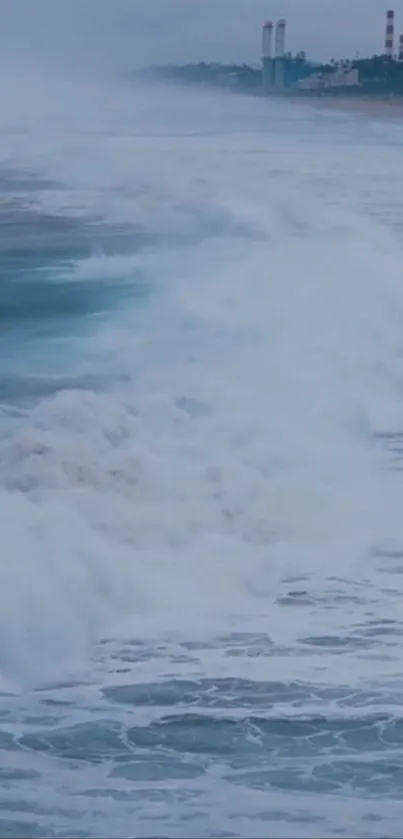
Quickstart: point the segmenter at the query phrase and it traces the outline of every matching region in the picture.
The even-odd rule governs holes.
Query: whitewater
[[[401,165],[402,125],[395,121],[219,93],[115,82],[53,78],[39,71],[2,78],[0,249],[0,534],[0,836],[95,837],[399,837],[403,815],[403,606],[403,175]]]

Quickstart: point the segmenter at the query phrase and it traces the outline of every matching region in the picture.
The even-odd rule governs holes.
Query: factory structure
[[[207,87],[223,87],[237,93],[267,97],[281,95],[298,96],[323,95],[360,97],[365,96],[388,98],[397,96],[403,98],[403,33],[397,36],[395,32],[395,11],[389,8],[384,19],[380,18],[380,48],[377,54],[367,57],[356,54],[354,59],[336,61],[332,59],[326,63],[312,62],[303,50],[293,55],[286,49],[287,29],[286,19],[282,18],[275,22],[268,20],[262,26],[261,64],[250,66],[246,64],[223,64],[219,62],[201,62],[184,65],[154,68],[153,75],[161,75],[165,78],[187,84],[195,84]]]
[[[349,61],[332,62],[328,65],[321,65],[306,61],[305,53],[301,52],[294,58],[286,50],[286,20],[282,18],[275,24],[270,20],[264,22],[262,30],[262,87],[264,96],[296,92],[305,93],[317,93],[358,92],[364,86],[372,86],[373,90],[381,90],[382,84],[388,74],[388,61],[391,67],[397,62],[403,62],[403,33],[399,36],[397,52],[395,48],[395,12],[389,8],[386,13],[382,56],[376,56],[372,59]],[[371,78],[368,64],[372,61],[374,65]],[[361,78],[364,69],[365,78]]]
[[[263,88],[266,95],[273,91],[278,91],[284,89],[285,79],[285,50],[286,28],[286,21],[282,19],[277,22],[275,29],[274,46],[274,55],[273,52],[273,39],[274,25],[272,21],[268,21],[263,25],[262,36],[262,60]]]

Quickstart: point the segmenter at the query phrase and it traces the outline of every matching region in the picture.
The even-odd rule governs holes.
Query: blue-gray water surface
[[[45,93],[29,123],[24,108],[5,126],[0,175],[0,530],[0,837],[400,837],[403,814],[403,476],[403,293],[401,125],[366,117],[228,96],[112,87],[105,92],[82,90],[66,104],[62,126],[53,117],[61,108],[57,90]]]

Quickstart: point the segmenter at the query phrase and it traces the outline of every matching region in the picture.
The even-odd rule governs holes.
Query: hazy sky
[[[61,66],[103,66],[119,70],[158,61],[214,59],[258,62],[260,57],[260,26],[264,19],[285,16],[288,22],[287,47],[294,51],[304,47],[312,57],[323,58],[354,54],[356,49],[364,53],[381,51],[383,42],[385,9],[391,4],[380,0],[0,0],[0,48],[2,57],[39,58],[45,62],[57,62]],[[398,30],[403,30],[403,0],[398,0],[391,5],[396,8]]]

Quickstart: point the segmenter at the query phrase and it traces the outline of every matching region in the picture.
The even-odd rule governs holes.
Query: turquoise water
[[[9,116],[5,112],[1,162],[0,251],[0,522],[2,537],[0,568],[0,836],[167,837],[399,837],[403,815],[402,527],[402,224],[401,125],[222,95],[87,85],[62,96],[57,82],[36,94],[36,108],[27,108],[30,81]]]

